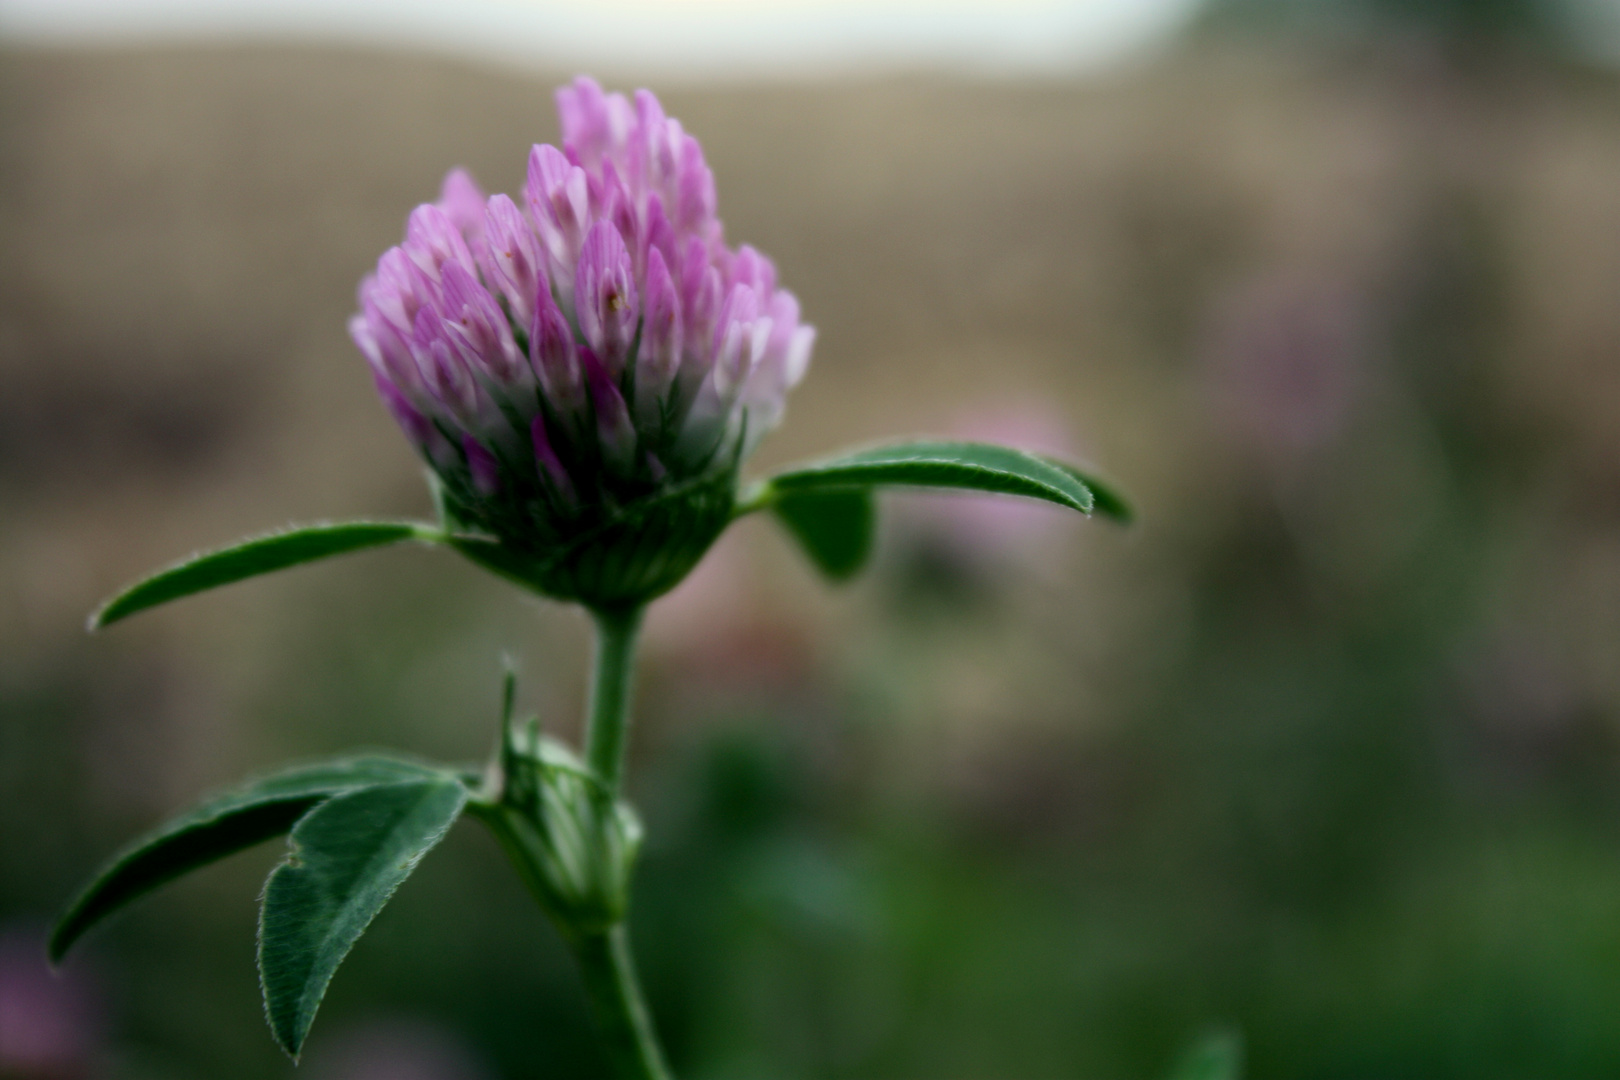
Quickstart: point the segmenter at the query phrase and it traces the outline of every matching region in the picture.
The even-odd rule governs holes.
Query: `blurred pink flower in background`
[[[11,1080],[69,1080],[96,1075],[93,1066],[100,1043],[99,1007],[81,962],[64,972],[52,972],[46,960],[46,934],[37,927],[12,925],[0,930],[0,1075]]]
[[[951,557],[987,567],[1021,560],[1039,554],[1056,532],[1068,524],[1061,509],[1035,500],[924,491],[884,501],[879,514],[890,519],[895,537],[903,545],[918,543],[946,551]],[[948,428],[950,437],[1000,444],[1075,461],[1078,449],[1066,416],[1049,402],[1030,399],[988,406],[963,414]]]
[[[1365,378],[1369,311],[1348,282],[1335,275],[1286,265],[1247,279],[1220,298],[1211,311],[1201,347],[1213,410],[1232,436],[1271,468],[1284,470],[1335,439],[1341,432]]]

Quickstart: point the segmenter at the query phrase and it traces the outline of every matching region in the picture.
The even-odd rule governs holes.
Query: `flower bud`
[[[610,798],[601,782],[564,744],[540,734],[537,719],[508,730],[502,749],[499,798],[480,811],[542,906],[566,932],[580,935],[602,933],[623,920],[627,911],[631,871],[643,836],[640,821],[628,803]]]
[[[730,520],[740,462],[781,418],[787,392],[805,372],[814,336],[768,258],[752,248],[729,249],[716,213],[714,180],[698,143],[644,90],[631,102],[583,77],[557,93],[564,145],[533,147],[521,201],[499,194],[487,198],[463,170],[448,175],[440,201],[411,212],[402,244],[386,252],[363,284],[349,333],[371,368],[384,404],[437,475],[446,520],[467,556],[546,594],[599,607],[641,603],[678,584]]]

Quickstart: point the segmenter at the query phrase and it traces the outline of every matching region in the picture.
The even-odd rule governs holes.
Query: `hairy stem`
[[[624,1080],[672,1080],[654,1031],[650,1015],[639,988],[625,926],[621,923],[605,933],[584,935],[573,942],[584,982],[607,1052],[617,1074]]]
[[[605,931],[570,935],[582,977],[610,1059],[621,1080],[672,1080],[637,981],[625,926],[622,922]],[[608,805],[619,796],[624,766],[636,641],[643,613],[641,606],[592,611],[598,633],[586,734],[586,763],[603,782]]]
[[[622,609],[593,610],[592,614],[597,628],[596,654],[586,733],[586,759],[589,766],[604,783],[612,797],[617,797],[623,773],[636,642],[644,609],[636,606]]]

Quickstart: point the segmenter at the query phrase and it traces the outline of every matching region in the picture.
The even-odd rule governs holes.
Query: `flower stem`
[[[570,935],[583,980],[609,1056],[621,1080],[671,1080],[635,971],[625,925],[621,922],[606,930]],[[586,762],[603,783],[609,806],[618,796],[624,768],[636,641],[644,609],[640,605],[621,609],[599,609],[591,611],[598,631],[586,735]]]
[[[621,784],[629,720],[629,711],[636,641],[643,613],[642,606],[618,609],[596,609],[591,612],[597,628],[597,642],[586,736],[586,762],[603,782],[610,796],[616,798]]]
[[[604,933],[583,935],[573,942],[587,994],[597,1019],[607,1052],[621,1080],[673,1080],[658,1043],[649,1012],[639,989],[625,926],[621,923]]]

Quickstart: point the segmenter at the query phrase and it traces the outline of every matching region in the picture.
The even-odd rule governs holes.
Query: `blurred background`
[[[577,733],[587,626],[438,552],[395,550],[308,568],[188,601],[90,638],[83,617],[114,587],[184,552],[287,521],[429,512],[419,467],[383,412],[343,331],[357,281],[452,165],[466,164],[489,190],[519,191],[529,144],[557,139],[551,87],[587,66],[618,89],[650,84],[707,147],[729,236],[767,251],[821,333],[813,368],[754,471],[868,438],[929,432],[998,439],[1091,461],[1135,495],[1141,520],[1128,531],[1032,505],[889,496],[876,564],[853,585],[827,589],[767,521],[745,521],[650,618],[631,784],[649,826],[633,918],[645,979],[676,1067],[685,1078],[1157,1078],[1209,1031],[1240,1033],[1252,1078],[1587,1078],[1620,1075],[1620,10],[1611,0],[1092,0],[1088,3],[707,2],[209,3],[174,0],[4,0],[0,16],[0,1076],[33,1080],[254,1080],[295,1076],[263,1025],[253,964],[255,896],[279,844],[238,857],[141,902],[52,976],[41,955],[48,922],[105,856],[205,790],[281,761],[370,744],[471,761],[493,746],[502,652],[522,666],[521,704],[565,737]],[[604,1075],[569,959],[485,834],[464,824],[402,891],[338,973],[298,1074],[320,1080],[507,1080]]]

